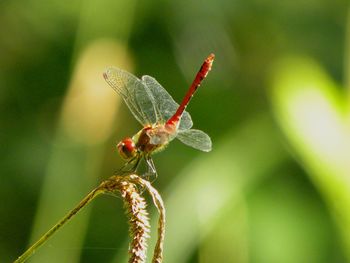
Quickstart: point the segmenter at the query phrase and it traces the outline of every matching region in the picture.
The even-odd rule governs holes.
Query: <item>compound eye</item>
[[[133,140],[129,137],[122,140],[122,141],[117,144],[117,148],[120,155],[123,159],[128,160],[136,156],[137,152],[136,147]]]

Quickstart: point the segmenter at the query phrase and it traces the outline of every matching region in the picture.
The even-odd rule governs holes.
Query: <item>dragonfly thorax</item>
[[[171,133],[170,131],[166,129],[164,125],[158,125],[154,126],[148,126],[144,128],[137,134],[133,137],[134,141],[139,152],[140,152],[144,154],[151,154],[159,151],[165,148],[171,139],[172,138]]]
[[[119,153],[123,159],[129,160],[137,156],[153,154],[153,153],[158,152],[165,148],[172,139],[176,137],[176,133],[174,129],[170,129],[165,125],[157,125],[155,126],[147,126],[141,130],[131,138],[127,137],[117,144],[117,148]]]

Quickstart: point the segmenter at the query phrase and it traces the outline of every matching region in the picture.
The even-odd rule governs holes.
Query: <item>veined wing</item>
[[[160,121],[164,123],[174,114],[179,106],[174,100],[171,96],[157,81],[157,80],[150,76],[146,75],[142,77],[142,81],[148,88],[151,92],[155,100],[155,106],[161,117]],[[182,116],[181,119],[178,130],[183,131],[187,130],[191,128],[193,124],[191,117],[189,113],[185,111]]]
[[[179,131],[176,138],[180,140],[183,143],[189,146],[202,151],[207,152],[211,151],[212,147],[212,143],[210,138],[207,134],[200,130],[192,129],[188,129],[190,130],[183,131]]]
[[[152,93],[142,81],[130,73],[118,68],[111,67],[106,70],[104,77],[107,82],[123,99],[130,110],[134,116],[143,126],[153,124],[158,121],[156,111],[156,104]]]

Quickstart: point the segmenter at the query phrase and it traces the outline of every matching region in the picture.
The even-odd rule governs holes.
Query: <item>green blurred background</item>
[[[92,0],[80,1],[6,0],[0,2],[0,143],[1,147],[0,206],[0,262],[11,262],[101,181],[109,177],[123,163],[115,150],[115,142],[138,131],[139,125],[117,95],[103,80],[102,73],[110,65],[121,67],[139,76],[146,74],[154,76],[179,102],[204,59],[211,51],[217,55],[212,70],[188,108],[196,127],[212,135],[213,151],[209,153],[198,152],[175,141],[163,152],[153,157],[160,177],[153,183],[163,196],[167,210],[167,230],[165,244],[165,262],[350,262],[350,100],[349,3],[345,0],[275,1],[271,0],[169,1],[144,1]],[[127,262],[128,230],[121,199],[103,195],[97,199],[34,254],[29,262]],[[152,249],[154,243],[156,211],[150,208],[153,219]]]

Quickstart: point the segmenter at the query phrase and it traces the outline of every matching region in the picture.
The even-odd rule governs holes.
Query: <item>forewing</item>
[[[211,151],[212,147],[212,143],[210,138],[207,134],[200,130],[194,129],[190,129],[185,131],[179,132],[176,138],[177,138],[183,143],[189,146],[202,151],[207,152]]]
[[[164,124],[174,114],[179,106],[174,100],[171,96],[157,81],[157,80],[150,76],[146,75],[142,77],[142,81],[148,88],[152,93],[155,100],[155,106],[160,115],[161,119]],[[191,117],[189,113],[185,111],[182,116],[181,119],[178,130],[183,131],[190,129],[193,125]]]
[[[132,113],[137,120],[143,125],[147,125],[155,123],[158,121],[155,107],[156,107],[154,98],[151,91],[147,87],[142,81],[130,73],[118,68],[111,67],[106,70],[104,77],[108,84],[121,96]]]

